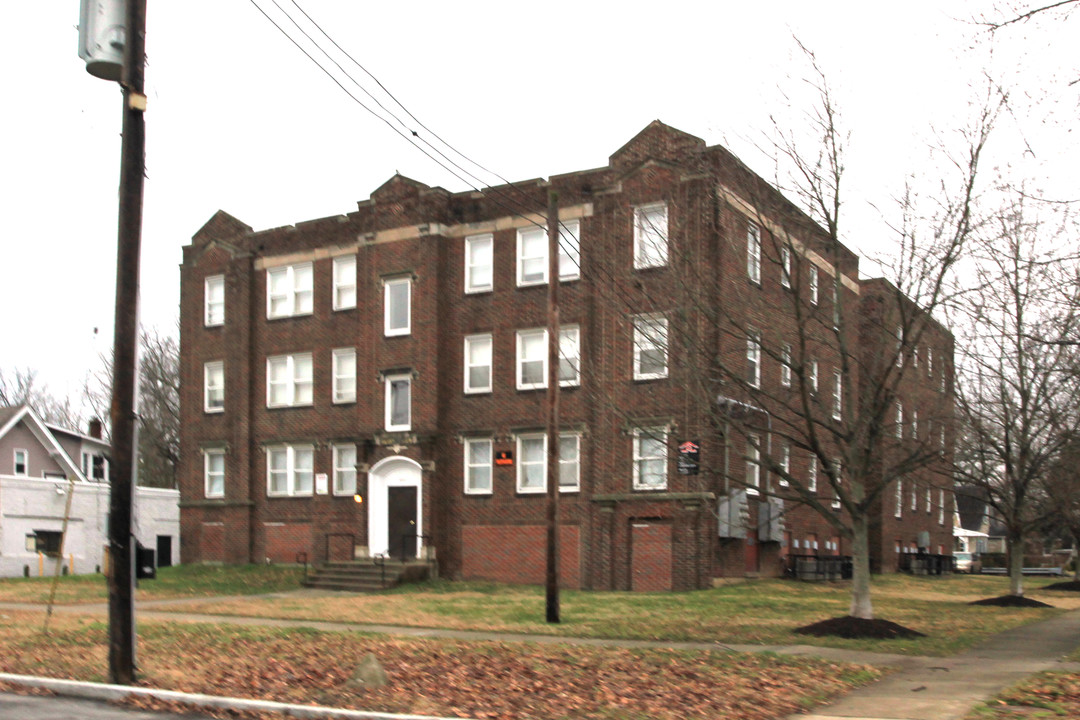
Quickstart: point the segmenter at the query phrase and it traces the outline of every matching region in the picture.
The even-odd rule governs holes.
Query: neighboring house
[[[826,520],[805,506],[764,499],[776,481],[748,438],[722,435],[716,425],[718,397],[737,413],[749,397],[706,381],[715,358],[748,371],[755,386],[784,393],[791,380],[782,360],[797,326],[783,310],[784,298],[799,297],[824,330],[814,339],[815,403],[840,411],[839,361],[830,317],[840,291],[846,303],[859,303],[858,256],[830,241],[820,228],[723,148],[654,121],[609,158],[607,166],[476,192],[453,193],[395,175],[350,213],[259,232],[219,210],[185,247],[181,273],[181,512],[184,562],[320,562],[393,553],[437,558],[443,576],[540,584],[545,576],[547,319],[548,251],[542,220],[549,189],[558,191],[564,240],[558,264],[561,309],[560,562],[563,586],[602,589],[684,589],[706,587],[718,576],[779,573],[785,555],[847,555],[851,549]],[[893,542],[948,553],[951,546],[952,490],[934,490],[926,512],[926,482],[918,484],[918,511],[890,517],[876,544],[875,567],[896,567]],[[682,332],[718,307],[731,314],[731,327],[753,329],[701,338],[709,352],[691,351]],[[943,329],[912,350],[942,375],[951,371],[952,337]],[[805,453],[792,452],[778,460],[801,478],[822,472]],[[682,474],[676,454],[691,441],[699,452],[700,474]],[[777,418],[763,417],[756,448],[767,447]],[[782,228],[798,240],[781,255],[771,237]],[[853,312],[845,343],[858,343],[859,321]]]
[[[87,435],[42,422],[28,406],[0,407],[0,576],[54,574],[60,547],[68,492],[73,490],[67,532],[61,557],[63,571],[80,574],[100,571],[104,563],[109,505],[109,444],[102,440],[100,423],[92,421]],[[134,534],[143,546],[157,550],[157,566],[168,566],[179,560],[179,491],[144,488],[135,489]]]

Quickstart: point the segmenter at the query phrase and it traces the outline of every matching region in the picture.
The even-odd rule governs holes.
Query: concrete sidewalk
[[[788,720],[953,720],[964,717],[973,706],[1034,673],[1052,669],[1079,671],[1080,664],[1064,662],[1062,658],[1080,646],[1080,610],[1004,632],[967,651],[949,658],[915,658],[912,664],[872,685],[851,692],[833,704],[820,708],[811,714],[791,715]]]

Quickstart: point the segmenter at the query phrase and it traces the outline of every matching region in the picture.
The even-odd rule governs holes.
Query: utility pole
[[[121,78],[123,93],[123,116],[118,221],[118,239],[111,409],[112,449],[109,536],[110,559],[109,590],[109,679],[114,684],[130,685],[135,681],[135,629],[133,581],[134,562],[132,529],[133,489],[137,456],[136,402],[139,278],[145,142],[144,113],[146,106],[144,80],[146,0],[126,0],[123,72]]]
[[[547,404],[547,521],[546,586],[546,620],[550,623],[560,623],[559,584],[559,443],[559,331],[560,325],[558,300],[559,280],[559,238],[558,193],[549,189],[547,220],[548,242],[548,378],[546,398]]]

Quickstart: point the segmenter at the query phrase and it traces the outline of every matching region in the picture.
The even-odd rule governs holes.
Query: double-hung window
[[[563,282],[579,278],[581,274],[580,241],[580,222],[576,220],[561,223],[559,229],[559,279]]]
[[[314,461],[314,448],[308,445],[267,447],[267,492],[269,496],[310,496],[313,491]]]
[[[464,444],[464,469],[465,485],[464,490],[466,494],[492,494],[493,442],[492,438],[466,438]]]
[[[516,333],[517,348],[517,381],[516,385],[518,390],[534,389],[547,387],[547,367],[548,357],[546,329],[520,330]]]
[[[807,490],[812,493],[817,493],[818,477],[818,460],[816,455],[809,456]]]
[[[577,433],[561,433],[559,437],[559,492],[572,492],[580,490],[580,449],[581,435]]]
[[[492,370],[493,354],[492,335],[489,333],[477,335],[467,336],[464,340],[464,393],[486,393],[492,391]]]
[[[925,492],[925,505],[926,513],[929,514],[932,512],[932,489],[928,483]]]
[[[747,374],[746,379],[749,386],[757,388],[761,386],[761,338],[759,333],[755,332],[750,332],[747,337],[746,353],[747,361]]]
[[[342,310],[356,307],[357,297],[357,267],[355,254],[333,258],[333,310]]]
[[[545,434],[523,434],[517,436],[518,465],[517,470],[517,493],[541,493],[546,491],[546,476],[547,438]]]
[[[818,305],[819,301],[819,271],[817,266],[811,264],[809,267],[809,275],[808,279],[809,291],[809,300],[811,305],[814,306]]]
[[[204,411],[208,413],[219,413],[224,411],[225,386],[224,363],[220,361],[204,363]]]
[[[15,449],[13,455],[13,475],[26,476],[29,474],[28,461],[29,452],[24,449]]]
[[[903,482],[901,478],[896,481],[896,487],[895,506],[894,515],[898,518],[902,517],[903,511]]]
[[[668,325],[666,317],[660,314],[650,314],[633,317],[634,380],[641,380],[665,378],[668,374]]]
[[[408,335],[411,331],[411,277],[401,277],[384,280],[384,336],[395,336]]]
[[[903,407],[901,402],[897,401],[895,404],[896,411],[895,426],[895,435],[897,439],[903,439],[903,426],[904,422]]]
[[[313,374],[312,353],[301,353],[291,355],[275,356],[267,358],[267,406],[271,408],[311,405],[313,401],[312,380]]]
[[[757,494],[760,487],[761,473],[761,469],[760,436],[752,434],[746,436],[745,483],[747,489],[750,494]]]
[[[333,403],[338,404],[356,402],[356,352],[354,348],[340,348],[333,350],[332,355],[333,386],[332,390],[333,398]]]
[[[747,232],[747,271],[749,279],[754,283],[761,284],[761,254],[762,250],[761,241],[761,234],[759,226],[752,222],[749,222]]]
[[[634,211],[634,268],[639,269],[664,266],[668,260],[668,218],[667,205],[663,203],[655,203],[636,207]]]
[[[926,358],[927,376],[929,377],[933,377],[933,348],[928,345],[927,350]]]
[[[223,498],[225,493],[225,451],[221,449],[206,449],[204,453],[204,497],[209,498]]]
[[[912,440],[919,440],[919,425],[918,410],[913,408],[912,413],[912,417],[911,434]]]
[[[206,277],[204,285],[204,325],[208,327],[222,325],[225,320],[225,284],[223,275]]]
[[[791,288],[792,253],[791,246],[785,244],[781,249],[781,286],[785,288]]]
[[[313,272],[311,262],[267,269],[267,317],[272,319],[300,315],[311,314],[313,310]]]
[[[938,521],[940,525],[945,525],[946,505],[946,497],[944,489],[939,488]]]
[[[896,341],[896,363],[897,367],[903,367],[904,361],[904,353],[905,351],[903,337],[903,330],[902,326],[897,326],[895,333]]]
[[[493,290],[493,234],[488,234],[465,237],[465,293],[471,293],[487,292]]]
[[[411,429],[411,374],[401,374],[387,375],[385,379],[385,429],[390,432],[407,431]]]
[[[357,486],[356,482],[357,476],[356,466],[357,462],[357,453],[355,444],[335,444],[333,448],[333,494],[342,496],[355,495]]]
[[[519,229],[517,235],[517,286],[524,286],[542,284],[547,283],[548,267],[548,240],[546,228],[531,226]]]
[[[843,413],[843,380],[841,370],[834,370],[833,375],[833,402],[832,415],[833,419],[838,421],[842,419]]]
[[[580,358],[581,354],[580,341],[580,329],[577,325],[560,327],[558,348],[559,360],[558,370],[560,386],[576,386],[580,384]]]
[[[667,488],[667,478],[668,460],[667,439],[668,431],[666,427],[647,427],[635,429],[633,439],[633,490],[663,490]]]
[[[815,359],[811,359],[808,365],[808,382],[811,392],[816,394],[818,390],[818,361]]]
[[[779,462],[779,466],[781,471],[779,482],[780,487],[788,487],[789,485],[790,468],[791,448],[790,444],[785,443],[781,449],[781,454]]]
[[[781,385],[785,387],[790,387],[792,383],[792,346],[789,344],[783,344],[781,351],[780,378]]]

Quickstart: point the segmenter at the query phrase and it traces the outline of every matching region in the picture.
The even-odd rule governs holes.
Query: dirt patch
[[[1046,603],[1023,596],[1009,595],[1002,596],[974,601],[968,604],[981,606],[1043,608],[1054,607]]]
[[[837,617],[795,629],[795,633],[820,637],[831,636],[852,639],[858,638],[881,639],[901,639],[925,637],[923,633],[911,629],[883,619],[864,619],[851,616]]]
[[[1072,580],[1070,581],[1065,581],[1052,584],[1044,587],[1043,590],[1056,590],[1080,592],[1080,581],[1076,580]]]

